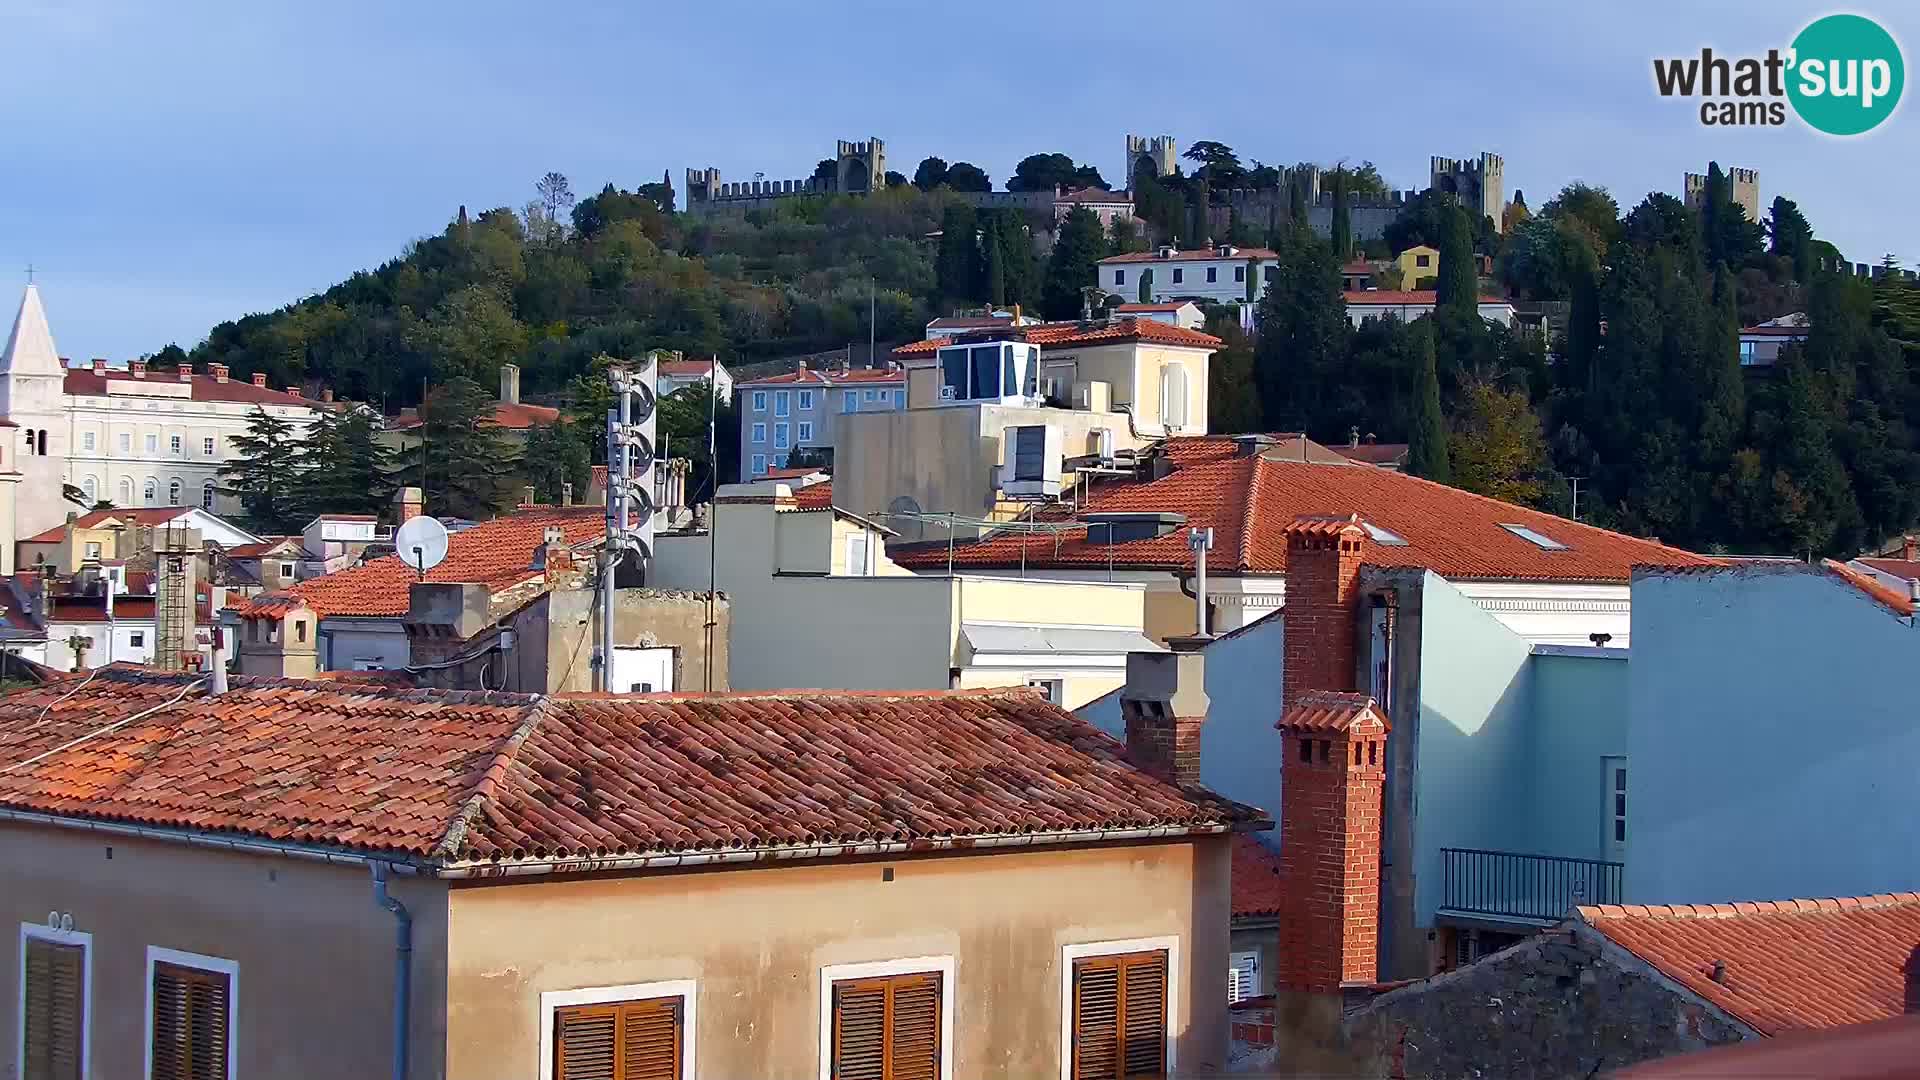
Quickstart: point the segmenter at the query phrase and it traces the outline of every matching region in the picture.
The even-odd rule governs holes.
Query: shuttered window
[[[839,981],[833,985],[833,1080],[939,1080],[941,1059],[941,976],[934,972]]]
[[[1075,960],[1073,976],[1073,1080],[1139,1080],[1165,1077],[1167,1053],[1167,952],[1155,951]]]
[[[84,1009],[85,946],[29,936],[26,940],[23,1015],[24,1028],[22,1077],[26,1080],[81,1080],[85,1016]]]
[[[226,974],[156,960],[153,965],[152,1006],[152,1080],[224,1080],[228,1078],[231,1002],[231,978]]]
[[[635,1001],[566,1007],[555,1011],[554,1080],[682,1080],[683,1000],[678,996]]]

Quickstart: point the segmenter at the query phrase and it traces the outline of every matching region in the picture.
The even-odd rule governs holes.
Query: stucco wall
[[[74,929],[92,935],[91,1076],[134,1079],[142,1076],[147,1003],[146,949],[153,946],[218,957],[239,963],[234,1015],[238,1060],[235,1075],[257,1080],[386,1076],[391,1062],[394,917],[374,904],[367,870],[285,858],[242,855],[178,844],[44,827],[0,823],[0,865],[6,868],[0,895],[0,968],[6,975],[6,1037],[0,1040],[0,1076],[18,1077],[16,1029],[20,923],[44,925],[50,910],[71,914]],[[390,886],[414,914],[414,947],[411,1075],[425,1079],[451,1075],[444,1071],[446,889],[437,883],[397,877]]]
[[[357,660],[368,660],[382,670],[403,669],[410,661],[410,647],[400,617],[389,619],[323,620],[320,628],[319,659],[321,670],[352,670]]]
[[[450,903],[448,1071],[464,1080],[519,1080],[538,1075],[539,998],[546,991],[674,980],[696,981],[696,1049],[701,1077],[810,1077],[818,1075],[822,966],[937,955],[954,957],[953,1077],[1059,1075],[1062,946],[1162,936],[1178,937],[1176,1028],[1181,1069],[1221,1062],[1226,1043],[1224,979],[1227,947],[1227,844],[1222,836],[1197,843],[924,858],[885,863],[825,864],[454,889]]]
[[[1789,567],[1707,575],[1646,575],[1633,582],[1635,647],[1629,673],[1629,770],[1627,899],[1634,903],[1715,902],[1871,894],[1920,889],[1920,792],[1913,769],[1920,752],[1912,684],[1920,649],[1920,632],[1864,594],[1830,577]]]
[[[1586,859],[1604,859],[1603,757],[1627,754],[1628,681],[1629,665],[1627,650],[1608,648],[1605,655],[1534,655],[1531,660],[1531,767],[1527,770],[1531,786],[1530,813],[1522,815],[1529,852]]]
[[[506,688],[535,693],[552,693],[593,690],[593,673],[590,658],[598,646],[598,593],[587,588],[549,592],[514,623],[524,635],[516,651],[533,661],[544,660],[537,679]],[[705,624],[707,609],[704,596],[639,589],[615,590],[614,640],[616,646],[669,647],[675,650],[674,686],[679,692],[706,690]],[[723,595],[714,606],[714,691],[729,690],[730,601]]]

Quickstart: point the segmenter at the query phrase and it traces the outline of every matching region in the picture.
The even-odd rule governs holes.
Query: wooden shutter
[[[673,997],[563,1008],[555,1013],[555,1080],[681,1080],[682,998]]]
[[[1087,958],[1075,961],[1073,983],[1073,1080],[1147,1080],[1166,1076],[1166,1009],[1167,953],[1154,952]]]
[[[837,1080],[939,1080],[941,1059],[941,980],[938,974],[923,973],[836,982],[833,991],[833,1077]]]
[[[153,1009],[152,1080],[227,1080],[230,1032],[230,981],[228,975],[157,961],[154,966],[152,993]]]
[[[85,947],[31,937],[26,939],[24,1002],[24,1036],[22,1072],[23,1080],[81,1080],[83,1030]]]

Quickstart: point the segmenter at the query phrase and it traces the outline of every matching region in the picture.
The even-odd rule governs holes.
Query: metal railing
[[[1565,918],[1573,906],[1622,902],[1624,863],[1473,849],[1443,848],[1443,909],[1488,916],[1554,921]]]

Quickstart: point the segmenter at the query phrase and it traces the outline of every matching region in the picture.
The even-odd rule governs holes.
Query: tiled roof
[[[1777,337],[1803,339],[1809,336],[1811,328],[1806,326],[1779,326],[1760,325],[1756,326],[1744,327],[1740,330],[1741,336]]]
[[[1371,723],[1377,723],[1381,730],[1390,730],[1390,723],[1371,696],[1362,693],[1315,690],[1303,692],[1281,717],[1275,727],[1288,730],[1324,732],[1344,732],[1359,726],[1371,728]]]
[[[1175,301],[1159,303],[1125,303],[1118,305],[1114,310],[1121,314],[1156,313],[1174,313],[1189,305],[1193,301]]]
[[[810,368],[736,383],[738,387],[776,386],[803,383],[826,385],[881,383],[904,384],[906,376],[904,370],[879,368],[853,368],[849,370]]]
[[[291,554],[304,554],[304,548],[297,548],[304,542],[298,537],[270,537],[260,543],[238,545],[225,549],[225,554],[232,559],[247,559],[258,558],[277,553],[290,545],[296,546],[297,550]]]
[[[1350,306],[1381,305],[1437,305],[1437,292],[1433,290],[1359,290],[1343,292],[1345,303]],[[1507,300],[1497,297],[1483,296],[1478,298],[1479,304],[1508,304]]]
[[[561,414],[557,408],[521,403],[498,402],[494,403],[491,421],[495,427],[511,430],[523,430],[535,426],[555,423]],[[395,431],[409,431],[423,426],[424,421],[417,411],[410,411],[386,420],[387,429]]]
[[[1236,835],[1232,841],[1230,891],[1231,915],[1235,917],[1253,917],[1277,915],[1281,909],[1284,898],[1281,887],[1279,854],[1250,835]]]
[[[1149,319],[1123,318],[1110,323],[1056,322],[1007,329],[1003,332],[990,332],[992,340],[1017,340],[1057,348],[1137,341],[1211,349],[1221,346],[1220,339],[1208,334]],[[928,339],[896,347],[892,353],[897,357],[932,356],[938,349],[955,342],[944,339]]]
[[[1208,559],[1212,572],[1282,574],[1286,567],[1286,527],[1300,515],[1352,514],[1407,541],[1401,547],[1369,542],[1362,555],[1369,566],[1424,568],[1455,579],[1540,580],[1626,583],[1635,565],[1712,566],[1715,560],[1380,468],[1292,461],[1274,453],[1241,456],[1233,438],[1207,436],[1172,438],[1164,445],[1172,472],[1157,480],[1120,479],[1094,485],[1080,512],[1168,512],[1185,514],[1187,526],[1213,526],[1216,544]],[[953,549],[955,569],[1009,569],[1025,563],[1032,568],[1103,567],[1167,570],[1191,569],[1192,559],[1184,529],[1110,546],[1088,537],[1084,527],[1054,535],[1002,533]],[[945,543],[890,553],[903,566],[926,569],[944,568],[949,555]],[[1568,546],[1566,550],[1547,551],[1501,527],[1504,523],[1526,526]]]
[[[1409,444],[1399,443],[1364,443],[1356,446],[1342,445],[1334,445],[1329,448],[1335,452],[1354,461],[1377,465],[1402,463],[1409,453]]]
[[[711,371],[714,362],[710,360],[683,360],[679,361],[664,361],[659,364],[657,370],[660,375],[685,377],[690,376],[698,377],[708,375]]]
[[[198,691],[124,728],[106,726],[171,700],[189,680],[112,666],[68,699],[55,701],[67,687],[20,691],[0,699],[0,805],[50,814],[263,837],[274,841],[391,853],[440,866],[502,861],[733,854],[772,848],[834,849],[866,843],[926,849],[948,840],[1138,829],[1181,834],[1266,826],[1262,812],[1203,792],[1175,788],[1126,763],[1118,742],[1026,690],[687,696],[539,696],[238,677],[220,698]]]
[[[107,617],[104,597],[57,597],[50,598],[51,612],[45,617],[49,623],[106,623],[110,621],[151,622],[155,617],[155,600],[150,597],[116,596],[114,604],[112,620]]]
[[[571,547],[603,540],[605,533],[605,508],[595,506],[531,509],[451,534],[447,558],[427,572],[424,581],[485,584],[497,593],[541,574],[531,566],[548,526],[560,527]],[[243,616],[278,616],[302,601],[320,617],[400,617],[408,610],[409,585],[418,578],[414,569],[396,556],[388,556],[299,583],[283,591],[259,594],[234,608]]]
[[[1578,918],[1680,984],[1764,1035],[1885,1019],[1903,1012],[1903,967],[1920,938],[1920,894],[1904,893],[1853,898],[1705,905],[1579,907]],[[1725,965],[1721,982],[1713,978],[1716,963]]]
[[[833,508],[831,479],[799,488],[793,492],[795,508],[801,510],[819,510]]]
[[[1013,326],[1013,316],[1008,316],[951,316],[935,318],[928,323],[927,329],[977,329]]]
[[[1893,588],[1869,574],[1836,560],[1828,559],[1823,561],[1824,568],[1894,613],[1905,616],[1913,615],[1915,610],[1911,594]]]
[[[196,374],[190,379],[192,401],[284,405],[319,409],[323,402],[265,387],[254,386],[248,378],[232,378],[222,381],[210,375]],[[96,372],[90,368],[69,368],[64,375],[63,390],[68,395],[105,396],[110,383],[134,384],[181,385],[181,380],[171,372],[150,370],[143,379],[136,379],[129,371],[114,369]]]
[[[1913,580],[1920,580],[1920,561],[1885,558],[1861,558],[1856,561],[1873,569],[1891,576]]]
[[[1100,264],[1178,261],[1216,261],[1224,259],[1278,259],[1278,254],[1270,249],[1254,247],[1239,247],[1230,255],[1220,254],[1216,248],[1195,249],[1178,251],[1169,256],[1160,254],[1158,250],[1124,253],[1101,259]]]
[[[157,526],[189,513],[191,507],[159,507],[155,508],[136,508],[90,511],[79,516],[73,523],[77,528],[99,528],[115,523],[131,526]],[[23,543],[55,543],[64,539],[65,523],[19,541]]]
[[[1114,192],[1107,189],[1095,187],[1085,187],[1066,192],[1056,197],[1056,203],[1103,204],[1132,204],[1131,194],[1126,192]]]

